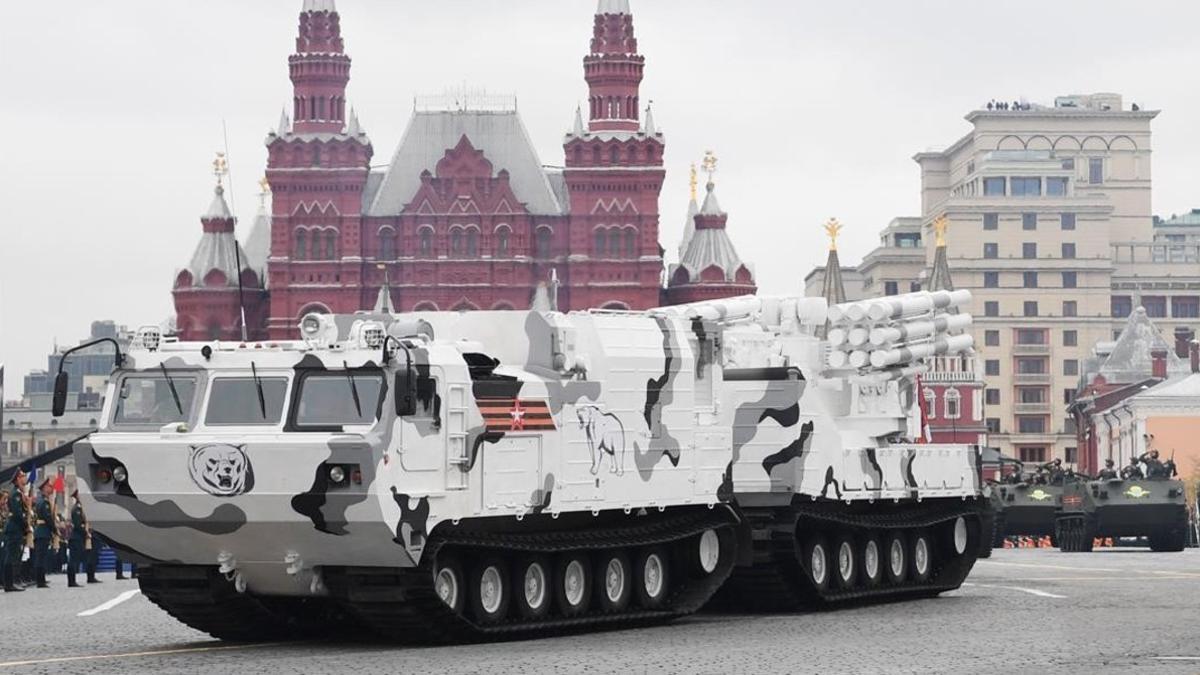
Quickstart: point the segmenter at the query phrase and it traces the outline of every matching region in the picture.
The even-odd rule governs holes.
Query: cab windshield
[[[303,429],[314,429],[354,425],[368,425],[374,423],[378,412],[383,383],[383,374],[378,371],[325,371],[306,375],[302,380],[294,417],[296,427]]]
[[[223,377],[212,380],[205,420],[205,425],[275,425],[281,420],[288,380],[282,377]]]
[[[115,406],[114,423],[120,425],[163,425],[187,421],[190,416],[196,388],[196,378],[183,374],[171,374],[169,379],[163,375],[147,375],[128,375],[121,381]]]

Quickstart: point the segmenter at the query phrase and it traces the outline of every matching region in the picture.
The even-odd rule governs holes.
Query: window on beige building
[[[894,281],[887,281],[884,283],[885,295],[890,296],[898,295],[898,282]]]
[[[1147,316],[1153,318],[1163,318],[1167,316],[1166,311],[1166,300],[1165,296],[1142,296],[1141,303],[1146,312]]]
[[[1173,317],[1178,318],[1200,318],[1200,297],[1194,296],[1177,296],[1171,298],[1171,312]]]
[[[1000,376],[1000,364],[999,360],[990,359],[985,361],[985,375],[990,376]]]
[[[1026,242],[1022,244],[1022,257],[1026,259],[1033,259],[1037,258],[1037,244],[1033,242]]]
[[[1025,301],[1023,304],[1023,315],[1026,317],[1038,317],[1038,305],[1037,301]]]
[[[1074,400],[1075,396],[1075,389],[1071,388],[1065,388],[1063,391],[1063,403],[1067,405],[1071,404]]]
[[[1020,461],[1028,463],[1044,463],[1046,460],[1046,448],[1039,446],[1019,446],[1018,451]]]
[[[1072,213],[1062,213],[1060,216],[1060,225],[1062,230],[1076,230],[1076,214]]]
[[[1089,158],[1088,170],[1089,168],[1089,184],[1102,184],[1104,169],[1103,158],[1095,158]]]
[[[989,433],[1000,433],[1000,418],[987,418],[986,423],[986,428]]]
[[[1034,271],[1027,271],[1023,273],[1023,288],[1038,288],[1038,273]]]
[[[1043,416],[1020,415],[1016,417],[1017,425],[1017,429],[1019,433],[1045,433],[1047,427],[1046,418]]]
[[[1074,243],[1064,242],[1061,247],[1061,257],[1064,259],[1072,259],[1076,258],[1076,246]]]
[[[1005,195],[1005,178],[1001,177],[984,177],[983,182],[984,196],[1001,196]]]
[[[1027,231],[1036,230],[1038,219],[1036,213],[1022,213],[1022,229]]]
[[[1026,328],[1022,329],[1016,329],[1015,336],[1016,344],[1021,345],[1044,345],[1048,343],[1047,334],[1046,329],[1031,329]]]
[[[1114,296],[1111,296],[1111,314],[1113,318],[1127,318],[1132,312],[1132,301],[1130,296]]]
[[[1078,459],[1077,447],[1065,447],[1065,462],[1070,463],[1077,463]]]
[[[1077,317],[1077,301],[1071,300],[1067,301],[1063,301],[1062,308],[1062,316],[1067,317]]]
[[[1074,376],[1078,375],[1078,360],[1072,359],[1063,360],[1063,375],[1070,376]]]
[[[983,283],[984,288],[999,288],[999,272],[984,272],[983,275],[984,280]]]
[[[1047,196],[1065,196],[1067,191],[1068,179],[1065,177],[1048,177],[1046,184],[1046,192]]]
[[[1011,177],[1010,182],[1010,196],[1019,197],[1032,197],[1041,195],[1041,179],[1037,177]]]
[[[985,405],[999,405],[1001,396],[999,389],[991,388],[985,389]]]
[[[1062,288],[1077,288],[1077,272],[1072,271],[1062,273]]]
[[[989,242],[983,244],[983,257],[986,259],[994,259],[998,258],[998,244],[996,243]]]
[[[1048,359],[1045,357],[1021,357],[1016,359],[1016,372],[1019,374],[1048,374]]]
[[[985,301],[984,306],[984,315],[987,317],[999,317],[999,305],[998,301]]]
[[[1076,330],[1063,330],[1063,346],[1078,346],[1078,334]]]
[[[985,346],[999,346],[1000,342],[1000,334],[998,330],[987,330],[985,333]]]
[[[999,215],[998,213],[985,213],[983,216],[983,230],[998,230]]]

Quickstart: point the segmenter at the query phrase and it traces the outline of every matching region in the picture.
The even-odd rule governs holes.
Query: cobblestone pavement
[[[1051,550],[1005,550],[978,564],[963,589],[933,599],[822,612],[778,615],[737,615],[705,613],[665,626],[505,643],[436,648],[405,648],[366,644],[309,644],[223,645],[168,618],[136,592],[136,582],[116,582],[108,575],[104,584],[68,590],[61,575],[50,590],[0,595],[0,675],[11,672],[318,673],[364,672],[562,673],[1059,673],[1200,673],[1200,549],[1178,554],[1154,554],[1143,550],[1121,549],[1071,555]]]

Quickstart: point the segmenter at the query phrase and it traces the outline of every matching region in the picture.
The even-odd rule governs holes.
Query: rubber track
[[[969,502],[949,508],[944,504],[911,509],[906,512],[858,515],[828,508],[827,504],[795,504],[786,508],[748,510],[745,514],[753,529],[753,565],[746,567],[737,567],[717,599],[715,604],[729,609],[784,611],[805,607],[821,607],[860,602],[930,596],[959,587],[977,558],[979,547],[968,547],[966,553],[948,564],[943,555],[934,555],[935,563],[929,581],[842,590],[830,586],[825,592],[818,592],[809,584],[801,566],[795,532],[801,520],[816,525],[882,531],[898,529],[924,528],[947,523],[960,516],[981,520],[980,506]],[[988,535],[980,530],[980,537]]]
[[[230,641],[255,641],[279,639],[285,636],[284,623],[250,595],[237,593],[232,584],[213,567],[153,565],[139,567],[138,580],[143,595],[171,616],[184,624],[220,639]]]
[[[354,568],[326,569],[324,579],[329,590],[380,636],[391,641],[422,644],[502,639],[613,625],[629,626],[667,621],[696,611],[715,594],[732,569],[734,552],[730,546],[714,572],[699,580],[689,579],[687,584],[677,584],[686,577],[674,571],[672,592],[661,610],[631,609],[627,611],[602,614],[593,612],[576,618],[551,617],[534,622],[513,618],[497,625],[479,626],[464,615],[455,614],[437,595],[433,587],[433,562],[441,551],[501,550],[512,553],[553,553],[582,550],[592,551],[679,542],[711,528],[728,533],[728,541],[732,542],[736,516],[724,507],[713,510],[702,509],[656,519],[644,525],[577,531],[554,531],[537,533],[483,532],[463,528],[435,535],[426,545],[420,567],[404,569]]]

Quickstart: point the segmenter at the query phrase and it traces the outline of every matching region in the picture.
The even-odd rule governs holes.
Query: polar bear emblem
[[[221,497],[235,496],[249,492],[253,487],[254,480],[252,467],[243,445],[215,444],[209,444],[200,446],[192,446],[189,462],[189,472],[194,482],[207,493]]]
[[[592,460],[591,474],[598,474],[605,453],[610,457],[610,472],[622,476],[625,451],[625,436],[622,422],[616,415],[604,412],[594,405],[584,405],[576,409],[580,426],[585,432]]]

